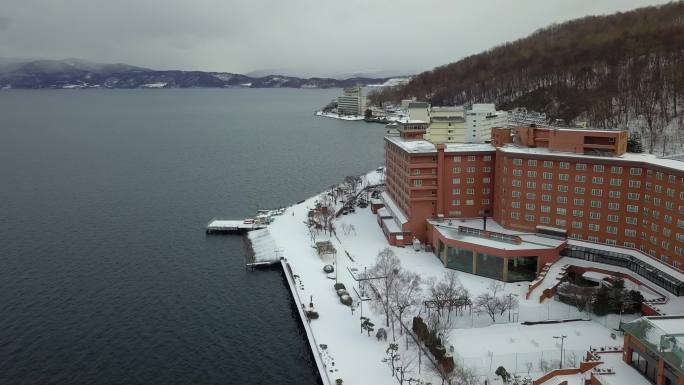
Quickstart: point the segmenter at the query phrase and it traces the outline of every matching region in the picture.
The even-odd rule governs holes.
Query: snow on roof
[[[487,231],[495,232],[519,237],[523,241],[519,244],[509,242],[495,238],[483,237],[459,231],[459,226],[479,229],[483,229],[483,222],[480,217],[475,219],[459,219],[429,220],[442,235],[449,239],[457,240],[469,243],[505,250],[516,250],[539,249],[556,248],[565,243],[565,240],[541,236],[534,233],[526,233],[505,229],[489,218],[487,221]]]
[[[657,327],[661,329],[668,334],[684,334],[684,316],[678,316],[676,317],[647,317],[648,320]]]
[[[381,218],[385,218],[392,217],[392,214],[384,207],[383,207],[379,209],[377,215]]]
[[[606,160],[612,162],[616,161],[621,162],[633,162],[645,164],[650,164],[680,171],[684,171],[684,161],[672,158],[660,158],[652,154],[636,153],[625,153],[619,156],[604,156],[590,155],[567,152],[552,151],[547,148],[537,148],[522,147],[514,145],[506,145],[498,148],[500,151],[508,153],[528,154],[532,154],[553,156],[597,160]]]
[[[437,151],[435,144],[426,140],[416,140],[406,139],[395,136],[385,136],[386,140],[390,141],[400,147],[407,152],[412,153],[436,153]],[[489,143],[446,143],[445,153],[457,153],[461,152],[465,153],[478,152],[493,152],[497,149]]]
[[[400,118],[401,119],[397,119],[396,122],[404,124],[427,124],[428,122],[418,119]]]
[[[386,218],[382,220],[383,226],[387,229],[389,233],[401,233],[402,231],[400,226],[395,222],[394,218],[389,217],[391,218]]]
[[[395,218],[400,225],[409,222],[403,212],[396,204],[386,191],[381,193],[381,198],[383,201],[388,212]]]
[[[572,239],[568,239],[568,244],[589,248],[611,252],[625,254],[636,258],[649,264],[659,270],[664,272],[681,281],[684,281],[684,273],[672,267],[661,262],[661,261],[644,254],[638,250],[590,242]]]

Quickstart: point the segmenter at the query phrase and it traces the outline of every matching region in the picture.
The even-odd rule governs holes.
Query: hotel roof
[[[587,159],[594,160],[603,160],[611,162],[619,161],[620,162],[632,162],[650,164],[684,172],[684,161],[680,160],[675,157],[660,158],[652,154],[638,153],[625,153],[619,156],[604,156],[580,154],[567,152],[552,151],[547,148],[535,147],[524,147],[513,145],[506,145],[498,148],[501,152],[516,154],[521,154],[540,155],[569,158]]]
[[[396,136],[385,136],[386,140],[390,141],[400,147],[407,152],[412,153],[435,153],[438,152],[434,143],[424,140],[414,140],[406,139]],[[495,152],[495,147],[487,143],[446,143],[445,153],[457,153],[462,152],[466,153],[473,152]]]

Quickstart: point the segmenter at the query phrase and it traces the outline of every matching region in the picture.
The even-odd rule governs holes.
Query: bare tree
[[[493,322],[496,322],[496,314],[500,312],[503,313],[502,309],[504,300],[498,297],[499,292],[503,291],[503,283],[492,281],[487,292],[481,294],[475,298],[475,306],[489,315]]]
[[[406,311],[416,307],[420,306],[422,298],[422,278],[416,273],[408,271],[401,271],[400,275],[392,295],[391,303],[397,313],[400,324],[403,320],[403,317]],[[400,326],[400,334],[403,334],[403,328]]]
[[[384,313],[386,320],[386,326],[389,326],[393,307],[392,299],[398,283],[401,270],[401,263],[399,259],[391,249],[385,248],[378,253],[375,264],[368,271],[370,277],[379,278],[370,285],[375,290],[375,297],[372,305],[378,310]]]

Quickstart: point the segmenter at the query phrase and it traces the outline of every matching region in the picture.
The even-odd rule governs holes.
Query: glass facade
[[[529,257],[521,257],[511,258],[507,260],[508,267],[506,281],[508,282],[527,281],[531,281],[535,279],[537,270],[538,257],[534,256]]]
[[[449,268],[469,273],[473,273],[473,253],[471,250],[455,248],[457,247],[447,246],[447,260],[446,267]]]
[[[561,252],[562,256],[572,257],[605,264],[622,267],[626,268],[652,282],[670,292],[678,296],[684,295],[684,282],[681,281],[662,271],[658,270],[656,266],[647,262],[627,254],[571,245]]]
[[[482,276],[490,278],[499,280],[503,280],[503,276],[504,258],[503,258],[485,253],[477,253],[476,264],[476,274]]]

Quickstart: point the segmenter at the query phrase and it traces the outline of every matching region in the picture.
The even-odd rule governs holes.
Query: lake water
[[[317,375],[287,288],[279,271],[245,272],[243,241],[237,236],[205,236],[204,227],[213,216],[243,218],[259,209],[288,205],[312,195],[350,175],[365,172],[382,164],[384,126],[314,117],[312,111],[330,101],[340,90],[242,89],[195,89],[185,90],[0,91],[0,384],[316,384]]]

